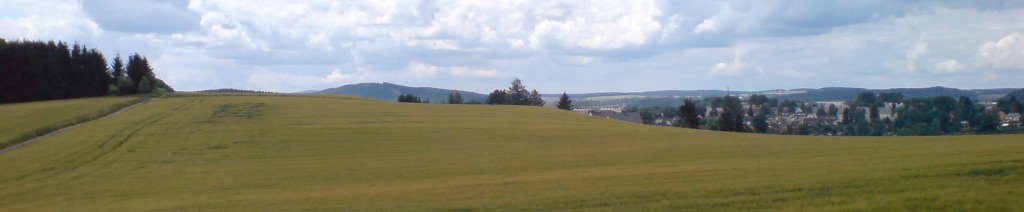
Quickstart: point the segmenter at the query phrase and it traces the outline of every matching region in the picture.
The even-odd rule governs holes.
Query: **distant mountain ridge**
[[[901,88],[875,89],[844,87],[837,87],[786,89],[755,91],[698,90],[667,90],[632,92],[603,92],[568,94],[573,98],[616,97],[627,98],[631,96],[653,98],[676,97],[710,97],[723,96],[727,94],[736,95],[762,94],[783,99],[788,99],[806,101],[843,101],[855,99],[858,94],[868,91],[873,92],[894,92],[903,94],[905,98],[922,98],[940,96],[950,96],[954,97],[965,96],[982,101],[993,101],[1021,88],[967,89],[962,89],[937,86],[922,88]],[[411,94],[427,99],[435,103],[441,103],[447,101],[447,95],[453,91],[459,91],[465,101],[474,101],[485,102],[487,95],[475,92],[429,87],[413,87],[383,82],[385,83],[364,83],[352,84],[318,91],[314,93],[329,93],[362,96],[390,101],[395,101],[400,94]],[[557,98],[562,94],[542,94],[546,98]]]
[[[709,90],[660,90],[656,91],[628,92],[604,92],[590,93],[568,94],[570,96],[574,98],[583,98],[607,96],[632,96],[655,97],[675,97],[698,96],[723,96],[727,94],[738,95],[748,94],[756,92],[742,91]],[[558,97],[562,94],[544,94],[543,97]]]
[[[857,95],[863,92],[890,92],[903,94],[905,98],[914,98],[940,96],[943,95],[956,97],[961,96],[967,96],[977,100],[978,93],[952,88],[939,87],[921,88],[904,88],[882,89],[848,88],[850,87],[826,87],[818,89],[795,89],[803,92],[779,95],[777,97],[783,99],[790,99],[806,101],[829,101],[850,100],[855,99]]]
[[[454,91],[459,92],[465,102],[472,101],[485,102],[487,95],[468,91],[457,90],[427,87],[413,87],[384,82],[385,83],[364,83],[352,84],[331,88],[315,92],[318,93],[343,94],[368,97],[388,101],[396,101],[398,96],[402,94],[412,94],[422,99],[426,99],[434,103],[445,103],[449,94]]]
[[[806,101],[842,101],[855,99],[857,95],[863,92],[893,92],[903,94],[905,98],[920,98],[940,96],[950,96],[954,97],[965,96],[975,99],[980,99],[984,101],[993,101],[1019,88],[973,89],[961,89],[936,86],[937,87],[917,88],[904,88],[874,89],[843,87],[827,87],[815,89],[801,88],[800,89],[753,91],[695,90],[670,90],[635,92],[605,92],[591,93],[569,94],[570,97],[577,98],[586,98],[608,96],[629,96],[652,97],[682,97],[693,96],[708,97],[723,96],[727,94],[738,95],[761,94],[767,95],[783,99],[788,99]],[[545,97],[556,97],[561,94],[545,94]]]

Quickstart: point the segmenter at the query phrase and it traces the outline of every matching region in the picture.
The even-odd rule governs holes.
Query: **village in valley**
[[[938,115],[940,121],[929,120],[926,126],[894,126],[894,121],[901,120],[901,113],[911,113],[917,111],[909,110],[908,105],[898,94],[881,94],[875,96],[897,95],[888,99],[875,101],[878,103],[863,103],[864,99],[849,101],[823,101],[805,102],[794,100],[780,100],[766,96],[777,96],[777,93],[763,92],[759,94],[741,94],[730,97],[714,97],[692,96],[667,98],[690,99],[697,100],[697,117],[700,121],[699,128],[717,130],[716,122],[727,107],[721,104],[723,98],[736,98],[740,103],[742,124],[749,131],[757,131],[758,116],[764,114],[763,124],[765,129],[759,133],[782,134],[815,135],[831,136],[836,135],[891,135],[914,134],[948,134],[971,133],[980,130],[1020,131],[1023,127],[1019,100],[1002,99],[1004,105],[997,101],[972,102],[968,99],[964,102],[951,102],[958,104],[968,104],[974,107],[952,106],[947,108],[959,108],[963,111],[969,109],[981,114],[991,114],[991,120],[975,120],[971,117],[955,116],[967,113],[950,110],[947,116]],[[572,110],[576,113],[608,119],[663,126],[681,126],[680,107],[638,106],[622,103],[615,104],[579,106]],[[915,128],[930,128],[916,130],[932,132],[907,132],[892,128]],[[941,119],[950,121],[945,123]]]

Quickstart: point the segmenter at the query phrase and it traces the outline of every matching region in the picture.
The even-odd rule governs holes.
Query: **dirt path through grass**
[[[0,155],[16,149],[30,144],[34,142],[57,134],[74,128],[80,125],[88,123],[94,121],[103,119],[108,117],[113,116],[137,106],[148,102],[157,98],[150,98],[139,102],[125,107],[118,110],[114,112],[94,119],[89,121],[86,121],[68,126],[45,134],[19,143],[6,148],[0,149]]]

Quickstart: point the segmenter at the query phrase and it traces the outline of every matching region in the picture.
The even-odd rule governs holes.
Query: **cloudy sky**
[[[332,1],[88,0],[0,0],[0,37],[8,39],[67,40],[98,48],[109,55],[137,52],[148,56],[158,75],[180,91],[231,87],[289,92],[363,82],[389,82],[417,86],[431,86],[484,92],[505,86],[513,77],[521,78],[527,86],[546,93],[680,89],[725,89],[757,90],[836,86],[877,88],[942,86],[966,88],[1024,87],[1024,1],[898,1],[886,0],[842,1],[510,1]]]

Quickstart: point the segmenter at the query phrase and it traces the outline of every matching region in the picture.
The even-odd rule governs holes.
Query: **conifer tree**
[[[556,106],[558,109],[567,110],[572,110],[572,101],[568,95],[564,92],[563,93],[561,97],[560,97],[558,102],[557,102]]]
[[[696,105],[688,98],[684,100],[684,104],[680,108],[680,116],[681,126],[693,129],[698,129],[700,126],[698,115],[696,111]]]

